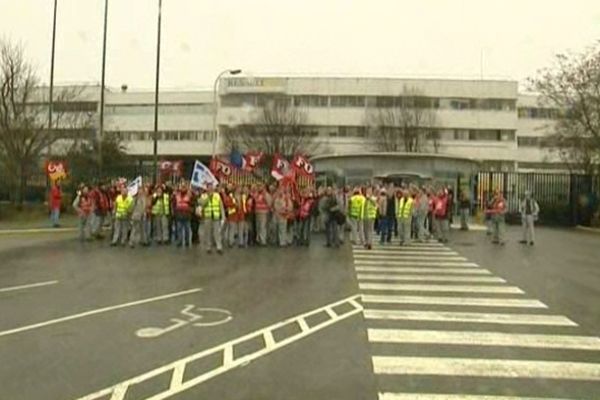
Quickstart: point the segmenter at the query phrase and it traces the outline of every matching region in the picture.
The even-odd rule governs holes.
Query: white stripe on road
[[[448,376],[490,377],[579,380],[600,381],[600,364],[576,362],[513,360],[493,359],[448,358],[432,357],[383,357],[377,356],[372,358],[375,373],[380,374]]]
[[[495,286],[461,285],[442,285],[408,284],[399,284],[377,283],[359,283],[359,288],[362,290],[376,290],[399,291],[415,291],[438,292],[490,293],[500,293],[521,294],[525,293],[522,290],[514,286]]]
[[[454,250],[447,248],[435,248],[431,249],[413,248],[400,248],[398,249],[389,249],[385,250],[383,249],[379,249],[365,250],[367,249],[359,250],[353,250],[353,254],[362,254],[360,255],[369,254],[402,254],[408,252],[418,252],[422,254],[435,255],[441,253],[450,252]]]
[[[381,310],[366,309],[364,313],[365,319],[401,320],[424,321],[433,321],[477,323],[487,323],[517,325],[538,325],[561,326],[578,326],[577,324],[564,316],[552,315],[524,314],[484,313],[474,312],[458,312],[436,311],[409,311],[387,310]]]
[[[447,247],[443,244],[438,242],[426,242],[428,243],[411,242],[408,246],[423,248],[430,248]],[[377,242],[373,244],[372,248],[385,249],[396,249],[405,247],[407,246],[400,246],[399,243],[382,245]],[[365,249],[364,245],[352,245],[353,249]]]
[[[9,287],[1,288],[0,289],[0,293],[3,292],[7,292],[21,290],[45,286],[53,285],[58,283],[60,281],[54,280],[52,281],[48,281],[22,285]]]
[[[547,308],[547,306],[538,300],[524,299],[485,298],[469,297],[451,297],[429,296],[409,296],[387,295],[370,295],[362,294],[362,303],[402,304],[449,305],[468,306],[519,308]]]
[[[386,393],[379,393],[378,398],[380,400],[566,400],[568,399],[549,398],[547,397],[543,398],[504,396],[475,395],[453,394],[439,394],[417,393]]]
[[[416,275],[381,274],[380,274],[358,274],[357,277],[358,281],[415,281],[450,282],[467,282],[490,283],[507,283],[504,279],[497,277],[482,277],[460,276],[446,276],[432,275],[428,276]]]
[[[74,320],[102,313],[148,303],[167,299],[181,296],[198,292],[202,290],[201,288],[196,288],[188,290],[168,294],[117,305],[105,307],[59,318],[46,321],[30,325],[28,325],[4,331],[0,331],[0,337],[32,330],[56,324]]]
[[[600,338],[588,336],[555,335],[537,334],[516,334],[497,332],[463,331],[410,330],[380,329],[368,329],[368,338],[370,342],[393,343],[402,343],[448,345],[489,346],[499,346],[556,349],[567,349],[600,351]]]
[[[459,255],[457,252],[449,250],[443,250],[445,251],[440,251],[433,253],[426,252],[420,251],[404,251],[400,253],[403,255],[416,255],[425,256],[429,255],[446,256],[455,256]],[[385,258],[393,256],[395,253],[390,254],[386,254],[370,253],[368,252],[364,254],[354,254],[354,258]]]
[[[431,256],[420,256],[408,255],[410,256],[402,255],[398,255],[382,256],[376,255],[375,257],[367,256],[354,256],[355,260],[370,259],[378,259],[399,260],[432,261],[467,261],[467,258],[460,256],[439,256],[435,255]]]
[[[359,260],[355,261],[355,266],[381,265],[400,266],[409,266],[450,267],[479,267],[479,265],[475,263],[471,262],[456,262],[434,261],[406,261],[400,260],[396,261],[386,260]]]
[[[364,267],[355,267],[355,270],[359,272],[383,272],[406,273],[433,274],[480,275],[491,275],[491,272],[485,269],[468,267],[470,268],[432,268],[420,267],[416,268],[410,267],[386,267],[366,266]]]

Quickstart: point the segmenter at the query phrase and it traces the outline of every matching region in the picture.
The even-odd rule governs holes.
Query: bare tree
[[[262,151],[267,154],[279,154],[290,156],[298,153],[307,154],[313,154],[320,148],[320,144],[313,133],[307,126],[307,115],[305,111],[291,105],[288,100],[271,101],[258,109],[248,122],[226,130],[223,134],[227,149]]]
[[[439,152],[439,133],[434,128],[436,116],[431,99],[424,97],[418,89],[405,87],[401,95],[393,99],[393,104],[381,104],[367,109],[365,119],[369,134],[377,150],[389,152],[410,152],[414,153],[429,152]]]
[[[48,101],[44,91],[39,85],[39,81],[30,63],[25,59],[23,47],[18,44],[13,44],[6,40],[0,40],[0,170],[6,178],[14,201],[22,204],[28,179],[36,172],[40,170],[41,157],[48,147],[58,140],[59,136],[51,133],[47,125],[47,105]],[[57,112],[53,118],[53,127],[63,132],[82,127],[87,123],[79,113]],[[76,96],[76,89],[69,88],[61,91],[56,95],[56,104],[66,104]]]
[[[555,149],[564,161],[571,169],[591,174],[600,172],[600,41],[581,54],[560,54],[556,56],[554,65],[539,71],[537,77],[530,79],[529,82],[532,90],[540,94],[540,105],[557,110],[556,120],[550,125],[554,131],[547,144]]]

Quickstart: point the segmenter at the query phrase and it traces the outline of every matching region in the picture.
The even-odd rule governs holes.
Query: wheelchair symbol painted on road
[[[180,313],[186,318],[171,318],[172,325],[164,327],[152,327],[142,328],[136,331],[136,335],[141,338],[155,338],[183,327],[189,325],[197,327],[209,327],[224,324],[232,320],[232,314],[227,310],[216,308],[196,308],[196,306],[187,304]]]

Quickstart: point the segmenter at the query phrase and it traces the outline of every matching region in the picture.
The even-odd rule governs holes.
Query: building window
[[[550,108],[523,107],[519,107],[518,112],[519,118],[544,119],[556,119],[560,116],[559,110]]]
[[[298,96],[294,96],[294,106],[301,107],[327,107],[329,103],[328,96],[308,95],[302,95]]]
[[[453,139],[456,140],[469,140],[469,130],[465,129],[454,129],[453,132]]]
[[[77,102],[53,102],[53,111],[56,112],[96,112],[98,106],[96,102]]]
[[[389,107],[394,107],[395,99],[394,97],[390,96],[377,96],[376,99],[376,107],[384,108]]]
[[[331,107],[365,107],[365,96],[331,96]]]
[[[224,107],[237,107],[252,106],[256,106],[257,102],[256,94],[228,94],[230,95],[221,96],[221,105]]]
[[[471,100],[465,99],[450,99],[449,104],[451,109],[457,110],[461,110],[470,109],[471,107]]]

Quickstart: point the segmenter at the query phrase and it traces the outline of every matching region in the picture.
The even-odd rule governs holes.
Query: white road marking
[[[40,287],[45,286],[53,285],[59,283],[59,281],[55,280],[51,281],[48,281],[22,285],[9,287],[1,288],[0,289],[0,293],[4,292],[8,292],[27,289]]]
[[[498,293],[523,294],[524,292],[517,287],[513,286],[469,285],[455,285],[413,284],[374,283],[359,283],[359,289],[364,290],[405,291],[447,292],[481,293]]]
[[[415,275],[386,274],[357,274],[358,281],[414,281],[459,282],[497,283],[507,283],[504,279],[497,277],[448,276],[432,275],[429,276]]]
[[[485,269],[468,267],[470,268],[434,268],[420,267],[416,268],[410,267],[383,267],[369,266],[361,267],[359,266],[354,269],[359,272],[383,272],[406,273],[433,274],[446,274],[469,275],[491,275],[490,271]]]
[[[440,256],[436,255],[428,256],[430,255],[425,256],[421,255],[417,256],[413,255],[399,255],[381,256],[377,255],[376,257],[366,256],[355,256],[355,260],[357,261],[365,259],[373,259],[404,260],[412,260],[417,261],[421,260],[434,261],[467,261],[467,258],[459,256]]]
[[[566,400],[568,399],[548,398],[549,397],[541,398],[525,397],[503,396],[474,395],[454,394],[439,394],[417,393],[389,393],[379,393],[378,400]]]
[[[493,359],[448,358],[436,357],[385,357],[375,356],[373,358],[374,371],[378,374],[421,375],[456,376],[484,377],[528,378],[547,379],[581,380],[596,381],[600,380],[600,364],[576,362],[517,360]]]
[[[425,242],[427,243],[412,242],[409,246],[422,248],[439,247],[448,247],[443,244],[438,242]],[[400,246],[398,243],[382,245],[378,243],[374,243],[372,247],[379,249],[395,249],[402,248],[408,246]],[[365,246],[356,245],[352,245],[353,249],[365,249]]]
[[[389,260],[374,260],[359,260],[355,261],[355,266],[364,266],[375,265],[380,266],[384,265],[395,266],[413,266],[444,267],[479,267],[479,265],[475,263],[471,262],[464,262],[456,261],[458,262],[434,261],[419,261]]]
[[[366,309],[364,313],[365,319],[401,320],[424,321],[433,321],[477,323],[486,323],[516,325],[536,325],[559,326],[578,326],[575,322],[563,316],[557,315],[521,314],[488,313],[472,312],[423,311],[378,310],[373,309]]]
[[[405,248],[401,249],[391,249],[385,250],[381,249],[365,250],[353,250],[353,254],[357,255],[376,254],[385,254],[389,255],[398,254],[403,254],[407,252],[418,252],[422,254],[435,255],[441,253],[451,252],[454,250],[447,248],[434,248],[430,249],[412,248]]]
[[[393,343],[404,343],[448,345],[499,346],[556,349],[568,349],[600,351],[600,337],[582,336],[535,334],[517,334],[497,332],[463,331],[413,330],[389,329],[368,329],[368,337],[370,342]]]
[[[234,359],[233,347],[250,339],[263,335],[266,330],[271,332],[284,326],[322,312],[342,304],[353,304],[358,296],[353,296],[285,320],[217,346],[183,358],[117,384],[82,397],[78,400],[92,400],[103,399],[112,394],[111,400],[115,398],[116,392],[126,394],[128,387],[148,380],[171,370],[172,375],[171,384],[169,388],[144,400],[162,400],[173,396],[237,367],[241,366],[310,335],[347,318],[362,312],[362,308],[355,308],[343,314],[338,315],[317,325],[310,327],[308,331],[303,331],[276,342],[271,348],[266,347],[257,351]],[[181,366],[219,352],[223,352],[224,365],[182,382],[178,377],[182,370]]]
[[[434,253],[419,251],[404,251],[400,253],[402,254],[397,254],[393,253],[388,255],[387,254],[373,253],[368,252],[364,254],[354,254],[354,258],[387,258],[392,257],[395,255],[404,255],[425,256],[429,255],[446,256],[458,256],[459,253],[449,250],[442,251],[438,251]]]
[[[195,288],[189,290],[173,293],[126,303],[112,306],[105,307],[59,318],[20,327],[4,331],[0,331],[0,337],[32,330],[56,324],[74,320],[106,312],[125,308],[148,303],[167,299],[186,295],[198,292],[202,290],[201,288]]]
[[[547,308],[547,306],[538,300],[526,299],[485,298],[469,297],[412,296],[384,295],[370,295],[362,294],[362,301],[365,303],[378,303],[401,304],[417,304],[440,305],[474,306],[489,307],[524,308]]]

